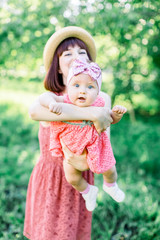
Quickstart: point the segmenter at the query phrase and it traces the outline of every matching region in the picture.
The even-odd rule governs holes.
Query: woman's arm
[[[109,109],[109,113],[111,117],[111,111],[112,113],[111,108],[111,97],[107,94],[103,92],[100,92],[100,96],[103,97],[104,101],[105,99],[105,107]],[[110,126],[108,126],[108,128],[106,130],[107,134],[110,140]],[[111,124],[113,121],[112,119],[112,121]]]
[[[51,92],[46,92],[42,94],[39,97],[39,102],[42,106],[47,108],[52,112],[57,114],[61,114],[62,110],[62,107],[60,103],[64,102],[64,100],[63,96],[58,96],[55,94]]]
[[[71,152],[63,142],[61,139],[61,144],[65,159],[63,160],[65,161],[69,164],[70,164],[76,169],[80,171],[85,171],[89,169],[89,167],[87,163],[87,153],[86,148],[81,155],[77,155]]]
[[[40,105],[38,98],[31,106],[29,110],[29,114],[31,118],[32,119],[38,121],[66,121],[71,120],[69,121],[80,120],[89,120],[93,122],[98,132],[104,131],[107,127],[109,127],[112,121],[112,119],[110,115],[110,109],[106,107],[78,107],[74,105],[71,104],[61,103],[62,109],[62,114],[58,115],[49,111],[49,109],[44,107]]]

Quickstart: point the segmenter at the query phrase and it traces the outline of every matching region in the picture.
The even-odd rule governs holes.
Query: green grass
[[[159,139],[160,127],[158,123],[158,119],[145,119],[139,118],[135,123],[131,123],[126,115],[121,122],[111,127],[111,140],[114,152],[117,162],[118,182],[126,194],[125,202],[120,204],[116,203],[102,191],[102,176],[96,175],[95,183],[100,189],[97,202],[97,207],[93,214],[92,231],[92,240],[160,240],[160,203],[159,196],[160,182],[159,177],[160,173],[159,148]],[[0,112],[1,110],[0,125],[1,129],[0,134],[0,180],[0,240],[13,240],[17,239],[21,240],[26,239],[23,235],[23,226],[26,194],[29,177],[39,155],[38,136],[38,123],[30,120],[28,116],[28,107],[33,100],[42,90],[39,83],[21,83],[17,84],[13,83],[7,86],[3,84],[0,93],[1,97]]]
[[[24,108],[19,105],[6,103],[0,106],[1,116],[0,123],[1,127],[0,136],[1,141],[0,146],[0,163],[1,167],[0,172],[0,176],[1,180],[0,185],[0,192],[1,196],[0,201],[1,208],[0,213],[0,239],[6,240],[9,239],[23,239],[22,235],[23,229],[24,214],[26,193],[29,177],[39,151],[38,149],[37,128],[37,124],[34,125],[29,122],[27,115],[27,111],[24,115]]]
[[[124,203],[118,204],[114,202],[102,191],[100,193],[98,200],[98,206],[93,214],[93,223],[92,240],[100,239],[103,240],[108,239],[117,240],[160,240],[160,209],[159,207],[160,203],[159,196],[160,182],[159,177],[160,173],[159,148],[159,143],[160,127],[158,123],[152,119],[148,122],[140,120],[133,124],[132,125],[126,117],[119,123],[112,126],[112,144],[117,162],[118,180],[119,184],[126,193],[126,198]],[[102,176],[96,176],[96,184],[100,186],[101,191],[102,189]]]

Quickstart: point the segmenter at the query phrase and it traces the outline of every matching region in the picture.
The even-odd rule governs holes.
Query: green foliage
[[[102,175],[96,175],[95,183],[100,189],[97,202],[98,205],[93,214],[92,235],[92,240],[96,239],[105,240],[143,240],[158,240],[160,232],[159,223],[160,219],[159,202],[159,191],[160,185],[159,176],[160,172],[159,153],[159,146],[158,142],[160,130],[157,118],[147,119],[140,119],[134,123],[130,123],[127,114],[122,121],[117,124],[111,126],[111,141],[117,162],[118,180],[119,184],[126,193],[126,199],[124,203],[118,204],[113,201],[110,197],[103,192],[102,187]],[[6,102],[0,106],[1,114],[0,124],[1,128],[0,136],[1,140],[0,145],[0,166],[1,164],[0,175],[1,180],[0,187],[0,203],[1,207],[0,214],[0,240],[24,239],[23,234],[23,227],[25,208],[25,203],[28,180],[35,162],[38,158],[39,152],[37,135],[38,129],[38,124],[27,119],[27,109],[16,103]]]
[[[1,142],[0,143],[0,163],[1,167],[0,172],[0,196],[1,194],[0,203],[1,207],[0,214],[0,239],[6,240],[17,239],[24,239],[22,235],[23,231],[23,226],[25,207],[26,191],[30,173],[33,167],[33,162],[38,150],[37,128],[30,123],[25,120],[26,116],[23,111],[20,105],[7,104],[7,103],[0,106],[1,115],[0,124],[1,128],[0,135]]]
[[[159,177],[160,173],[159,150],[159,145],[158,140],[160,136],[160,127],[158,123],[152,119],[151,121],[147,122],[144,120],[140,120],[133,124],[130,123],[127,119],[123,119],[120,123],[112,126],[111,136],[113,148],[117,162],[118,180],[119,184],[126,193],[126,198],[124,203],[118,204],[116,203],[102,191],[102,176],[96,176],[96,183],[101,190],[98,199],[98,205],[93,214],[93,220],[92,239],[103,239],[122,240],[120,239],[129,240],[148,240],[159,239],[160,234],[159,219],[160,221],[159,200],[159,190],[160,184]]]
[[[1,50],[0,59],[1,89],[0,93],[1,97],[0,136],[0,178],[0,240],[26,239],[22,236],[25,206],[26,191],[29,177],[39,153],[37,136],[38,124],[29,120],[27,116],[27,108],[36,96],[43,91],[42,84],[44,73],[42,56],[44,46],[47,40],[55,30],[65,26],[74,25],[83,27],[91,33],[94,37],[98,51],[97,60],[103,71],[103,83],[102,88],[111,95],[113,104],[122,104],[127,107],[128,113],[120,123],[112,126],[111,140],[117,162],[117,168],[119,175],[119,183],[126,193],[125,203],[117,204],[104,194],[101,188],[102,182],[102,176],[96,176],[96,183],[100,188],[98,199],[98,206],[93,214],[92,240],[159,240],[160,232],[159,190],[160,186],[159,137],[160,129],[159,125],[160,105],[159,97],[160,93],[160,47],[159,43],[160,33],[160,19],[159,14],[160,4],[159,0],[132,1],[110,0],[77,1],[69,0],[40,1],[2,0],[0,4],[0,46]]]
[[[119,97],[123,97],[123,100],[131,112],[136,109],[140,115],[154,115],[159,114],[160,104],[159,98],[160,80],[160,72],[159,68],[160,64],[160,49],[159,42],[160,32],[159,33],[160,20],[159,15],[160,1],[142,1],[138,0],[134,1],[123,1],[119,0],[113,1],[100,0],[86,1],[82,0],[76,1],[71,0],[53,1],[48,0],[44,1],[22,1],[18,0],[16,1],[10,0],[8,1],[2,1],[0,11],[0,18],[1,22],[0,31],[0,45],[1,49],[0,62],[0,68],[3,78],[13,79],[13,77],[21,80],[40,81],[44,76],[44,71],[42,59],[43,48],[47,40],[51,35],[56,30],[64,26],[75,25],[83,27],[89,31],[95,38],[98,51],[98,56],[97,60],[106,75],[104,75],[104,80],[103,89],[112,95],[112,102],[119,100]],[[149,109],[141,104],[145,101],[150,102]],[[111,75],[111,84],[108,84],[109,75]]]

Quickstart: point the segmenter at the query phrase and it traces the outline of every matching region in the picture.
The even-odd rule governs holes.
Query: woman
[[[99,133],[107,128],[112,121],[109,112],[111,105],[110,98],[106,93],[101,93],[106,102],[106,108],[87,107],[83,108],[68,104],[66,109],[66,105],[62,104],[62,114],[58,115],[51,113],[48,109],[41,106],[37,100],[30,108],[30,115],[33,120],[41,121],[40,125],[39,136],[40,147],[41,153],[40,158],[33,170],[29,183],[27,195],[24,231],[24,235],[31,240],[91,240],[91,212],[86,211],[84,200],[81,195],[68,184],[65,178],[63,167],[64,158],[56,158],[52,157],[49,151],[49,144],[50,128],[48,124],[41,122],[73,120],[89,120],[93,122],[96,128]],[[69,67],[73,60],[80,56],[95,61],[96,55],[96,51],[93,39],[90,34],[83,29],[78,27],[66,27],[53,34],[46,44],[44,51],[44,63],[47,74],[44,83],[46,89],[54,92],[62,96],[66,91],[66,81]],[[90,184],[93,184],[93,175],[90,171],[86,171],[88,167],[86,159],[86,151],[79,157],[70,152],[62,143],[65,159],[70,164],[80,171],[84,171],[83,176]]]

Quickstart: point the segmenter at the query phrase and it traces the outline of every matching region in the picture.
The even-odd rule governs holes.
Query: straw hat
[[[96,58],[96,49],[94,41],[92,37],[87,31],[82,28],[74,26],[70,26],[61,29],[54,33],[48,40],[45,46],[43,54],[43,58],[45,69],[47,72],[49,68],[51,63],[56,49],[61,42],[67,38],[71,37],[75,37],[83,41],[86,45],[93,60],[94,62]]]

